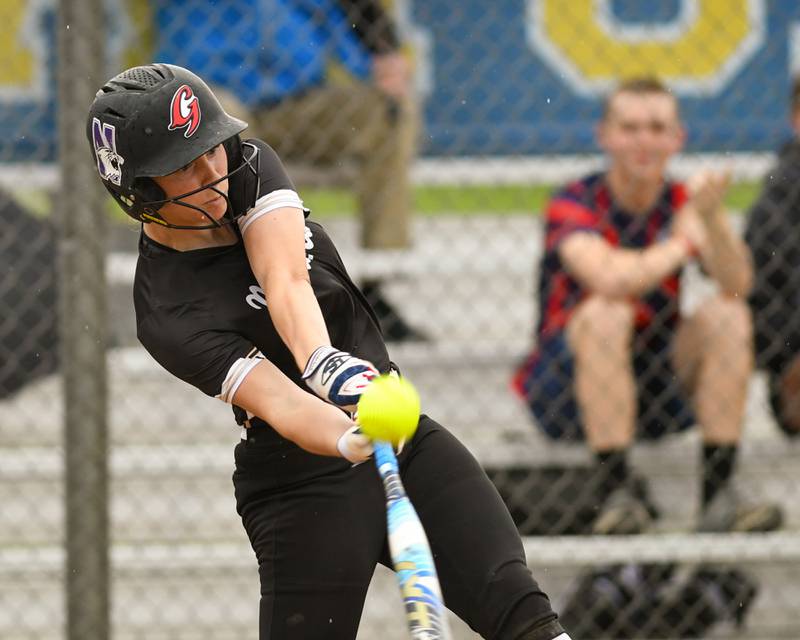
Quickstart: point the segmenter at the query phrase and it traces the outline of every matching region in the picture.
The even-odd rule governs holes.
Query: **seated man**
[[[750,300],[754,318],[756,357],[757,365],[767,371],[770,398],[776,422],[787,435],[794,437],[800,435],[800,75],[794,81],[791,100],[792,125],[795,132],[794,138],[782,149],[778,166],[768,173],[761,195],[749,213],[745,237],[754,257],[755,281]]]
[[[637,533],[649,526],[653,512],[628,469],[628,453],[635,436],[656,438],[700,422],[703,436],[702,507],[697,528],[703,531],[751,531],[777,528],[782,514],[776,506],[743,504],[737,497],[730,482],[740,439],[747,387],[753,366],[751,317],[745,301],[753,277],[747,248],[731,229],[722,201],[728,178],[704,170],[685,185],[666,179],[666,164],[681,148],[685,138],[676,99],[657,79],[643,78],[624,82],[607,99],[597,138],[609,161],[606,171],[572,182],[554,196],[546,212],[546,236],[540,278],[540,317],[536,349],[517,373],[514,385],[527,401],[540,427],[552,438],[585,438],[598,461],[597,475],[607,499],[594,524],[595,533]],[[679,308],[681,268],[696,258],[719,287],[719,293],[702,304],[691,316],[682,317]]]

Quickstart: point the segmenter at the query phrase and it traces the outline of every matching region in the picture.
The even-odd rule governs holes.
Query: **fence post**
[[[104,26],[104,3],[100,0],[61,0],[59,4],[58,37],[58,100],[60,187],[57,200],[60,237],[60,329],[64,392],[64,417],[66,550],[65,585],[68,640],[109,639],[109,571],[107,461],[107,386],[105,364],[107,323],[105,268],[105,225],[101,190],[96,171],[90,159],[85,133],[85,120],[88,107],[106,72],[103,52],[107,35]]]

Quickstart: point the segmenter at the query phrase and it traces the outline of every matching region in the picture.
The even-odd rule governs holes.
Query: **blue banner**
[[[772,150],[788,136],[788,104],[792,69],[800,63],[800,2],[793,0],[661,0],[654,2],[634,0],[461,0],[428,0],[414,3],[409,20],[420,62],[426,109],[426,153],[436,155],[577,153],[595,149],[592,131],[601,111],[602,95],[621,77],[654,73],[668,83],[679,97],[692,151],[735,151]]]
[[[688,150],[725,152],[774,150],[788,135],[788,101],[792,69],[800,67],[800,2],[793,0],[663,0],[656,3],[632,0],[508,0],[394,0],[407,32],[411,36],[424,108],[424,155],[439,156],[581,153],[595,150],[593,132],[605,92],[621,77],[657,73],[679,96],[689,135]],[[54,161],[56,151],[55,0],[7,0],[0,32],[0,163]],[[142,47],[132,34],[131,2],[109,0],[109,44],[116,46],[107,57],[111,74],[126,60],[122,47]]]

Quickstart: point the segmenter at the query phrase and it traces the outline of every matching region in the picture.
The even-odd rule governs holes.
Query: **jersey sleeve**
[[[195,313],[185,307],[180,309],[180,319],[176,320],[176,313],[167,313],[171,318],[169,322],[160,322],[161,313],[152,314],[139,328],[139,340],[156,361],[174,376],[198,388],[206,394],[231,403],[238,387],[249,373],[264,357],[249,341],[234,332],[214,330],[204,327],[203,313]]]
[[[556,250],[561,243],[571,234],[579,231],[594,233],[600,233],[597,223],[597,217],[593,211],[578,199],[571,197],[569,193],[565,191],[558,194],[551,200],[545,212],[546,224],[546,248],[551,251]]]
[[[306,212],[303,203],[276,152],[266,143],[260,140],[254,139],[247,142],[254,144],[258,150],[258,180],[259,184],[255,203],[238,220],[240,232],[244,235],[248,227],[256,220],[265,214],[276,209],[286,207],[296,208]]]

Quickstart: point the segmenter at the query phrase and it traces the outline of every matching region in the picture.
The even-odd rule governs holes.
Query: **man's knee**
[[[629,350],[634,324],[634,306],[629,302],[624,300],[593,295],[581,303],[574,312],[567,329],[567,335],[573,352],[577,354],[583,351],[590,350],[595,353],[602,354],[604,350]]]
[[[709,345],[716,339],[723,341],[728,349],[738,347],[752,350],[753,338],[753,323],[751,310],[744,300],[735,297],[719,295],[711,299],[698,310],[699,317],[705,333],[703,342]]]

